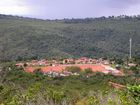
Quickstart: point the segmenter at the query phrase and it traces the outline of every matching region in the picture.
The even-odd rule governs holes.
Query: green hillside
[[[127,17],[123,18],[121,17],[116,18],[112,17],[106,18],[103,17],[94,19],[90,18],[84,19],[74,19],[52,20],[43,20],[26,18],[16,17],[12,16],[0,15],[0,56],[1,60],[17,59],[22,58],[28,58],[37,57],[41,58],[50,57],[48,58],[57,57],[79,57],[84,56],[91,57],[114,56],[119,56],[121,57],[128,56],[129,50],[129,38],[132,37],[133,39],[133,55],[140,55],[140,17]]]

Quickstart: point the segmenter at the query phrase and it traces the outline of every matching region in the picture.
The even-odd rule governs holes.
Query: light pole
[[[129,54],[129,58],[132,59],[132,38],[130,38],[130,49]]]

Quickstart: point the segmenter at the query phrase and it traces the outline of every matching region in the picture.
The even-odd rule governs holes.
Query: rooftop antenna
[[[132,38],[130,38],[130,47],[129,58],[132,59]]]

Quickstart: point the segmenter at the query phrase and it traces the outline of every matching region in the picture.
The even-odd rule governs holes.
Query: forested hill
[[[44,20],[34,19],[12,16],[0,15],[0,58],[6,60],[11,59],[30,58],[43,57],[41,58],[50,57],[79,57],[84,56],[91,57],[114,56],[121,56],[123,57],[128,55],[129,51],[129,38],[132,37],[133,41],[133,55],[138,56],[140,55],[140,16],[134,17],[122,16],[105,18],[105,17],[98,18],[74,19],[52,20]]]

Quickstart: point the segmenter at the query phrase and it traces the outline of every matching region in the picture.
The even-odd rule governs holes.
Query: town
[[[32,73],[36,71],[36,70],[40,70],[44,75],[47,75],[53,77],[58,77],[74,75],[79,75],[79,73],[75,72],[71,72],[67,70],[68,68],[72,67],[76,67],[80,69],[82,71],[89,69],[90,71],[98,73],[96,72],[107,74],[111,74],[117,76],[124,76],[124,74],[122,70],[121,71],[118,65],[115,65],[115,67],[110,66],[115,63],[113,62],[115,61],[110,61],[106,59],[101,58],[97,59],[95,59],[84,57],[82,57],[78,59],[68,58],[70,59],[52,60],[48,60],[44,59],[40,60],[32,60],[28,62],[20,62],[15,65],[18,67],[23,67],[25,71],[25,72],[29,72]]]

